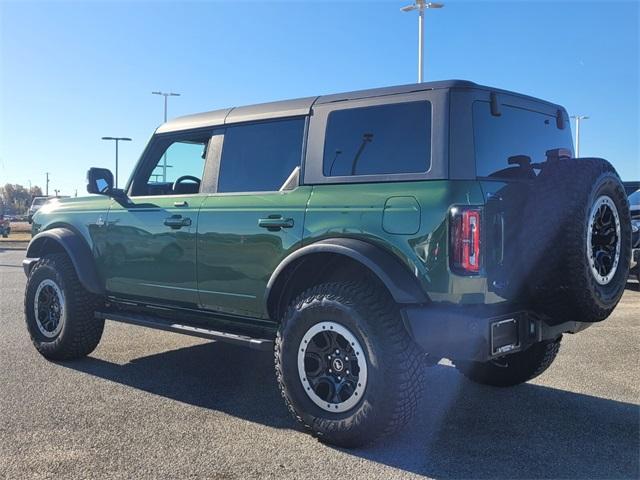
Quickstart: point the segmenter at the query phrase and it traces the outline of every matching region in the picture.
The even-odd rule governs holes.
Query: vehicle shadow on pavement
[[[65,362],[61,364],[66,367],[174,400],[203,408],[224,412],[237,417],[279,428],[289,428],[294,424],[283,402],[276,384],[272,353],[216,342],[210,342],[134,359],[123,365],[92,357],[72,362]]]
[[[366,448],[339,451],[410,472],[440,478],[638,478],[640,454],[638,449],[640,410],[636,405],[530,384],[504,389],[479,386],[468,381],[452,367],[439,365],[425,370],[427,388],[415,420],[401,433]],[[88,358],[77,362],[63,363],[66,367],[178,401],[221,412],[254,422],[278,428],[295,428],[276,386],[271,353],[258,351],[212,342],[139,358],[122,365],[96,358]]]

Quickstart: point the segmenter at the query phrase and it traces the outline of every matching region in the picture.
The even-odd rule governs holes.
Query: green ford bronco
[[[560,105],[465,81],[444,81],[329,95],[213,111],[175,119],[157,128],[124,189],[116,188],[110,171],[92,167],[87,176],[90,196],[44,205],[33,217],[33,235],[23,265],[28,278],[25,296],[26,325],[37,350],[49,360],[66,360],[86,356],[98,346],[106,319],[274,351],[276,378],[288,408],[301,425],[322,440],[341,446],[358,446],[406,424],[417,407],[423,386],[424,366],[447,358],[471,381],[496,386],[514,386],[541,374],[556,358],[563,333],[576,333],[609,316],[623,293],[630,263],[631,227],[628,199],[613,166],[601,158],[574,158],[568,113]]]

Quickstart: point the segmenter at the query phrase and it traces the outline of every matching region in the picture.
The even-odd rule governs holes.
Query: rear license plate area
[[[520,346],[518,322],[516,318],[510,318],[491,323],[491,354],[492,356],[504,354],[518,349]]]

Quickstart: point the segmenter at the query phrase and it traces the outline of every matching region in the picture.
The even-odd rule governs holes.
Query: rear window
[[[328,118],[324,147],[323,172],[325,177],[340,176],[420,173],[428,171],[430,166],[431,140],[431,103],[424,101],[420,101],[338,110],[331,112]]]
[[[291,119],[232,126],[226,128],[218,184],[218,192],[243,192],[278,191],[296,167],[300,166],[301,162],[305,123],[304,117]]]
[[[501,105],[500,110],[501,116],[492,116],[489,102],[477,102],[473,103],[473,123],[477,177],[506,178],[518,178],[520,173],[526,173],[524,168],[509,164],[509,157],[528,156],[532,164],[546,161],[546,151],[552,149],[563,148],[573,152],[573,144],[570,129],[565,119],[566,125],[564,129],[558,129],[555,116],[515,107]]]

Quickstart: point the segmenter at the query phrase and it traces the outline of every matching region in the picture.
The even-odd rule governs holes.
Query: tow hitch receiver
[[[518,321],[514,318],[510,318],[504,320],[498,321],[491,324],[491,355],[498,355],[505,354],[511,351],[518,349],[520,346],[518,331]]]

